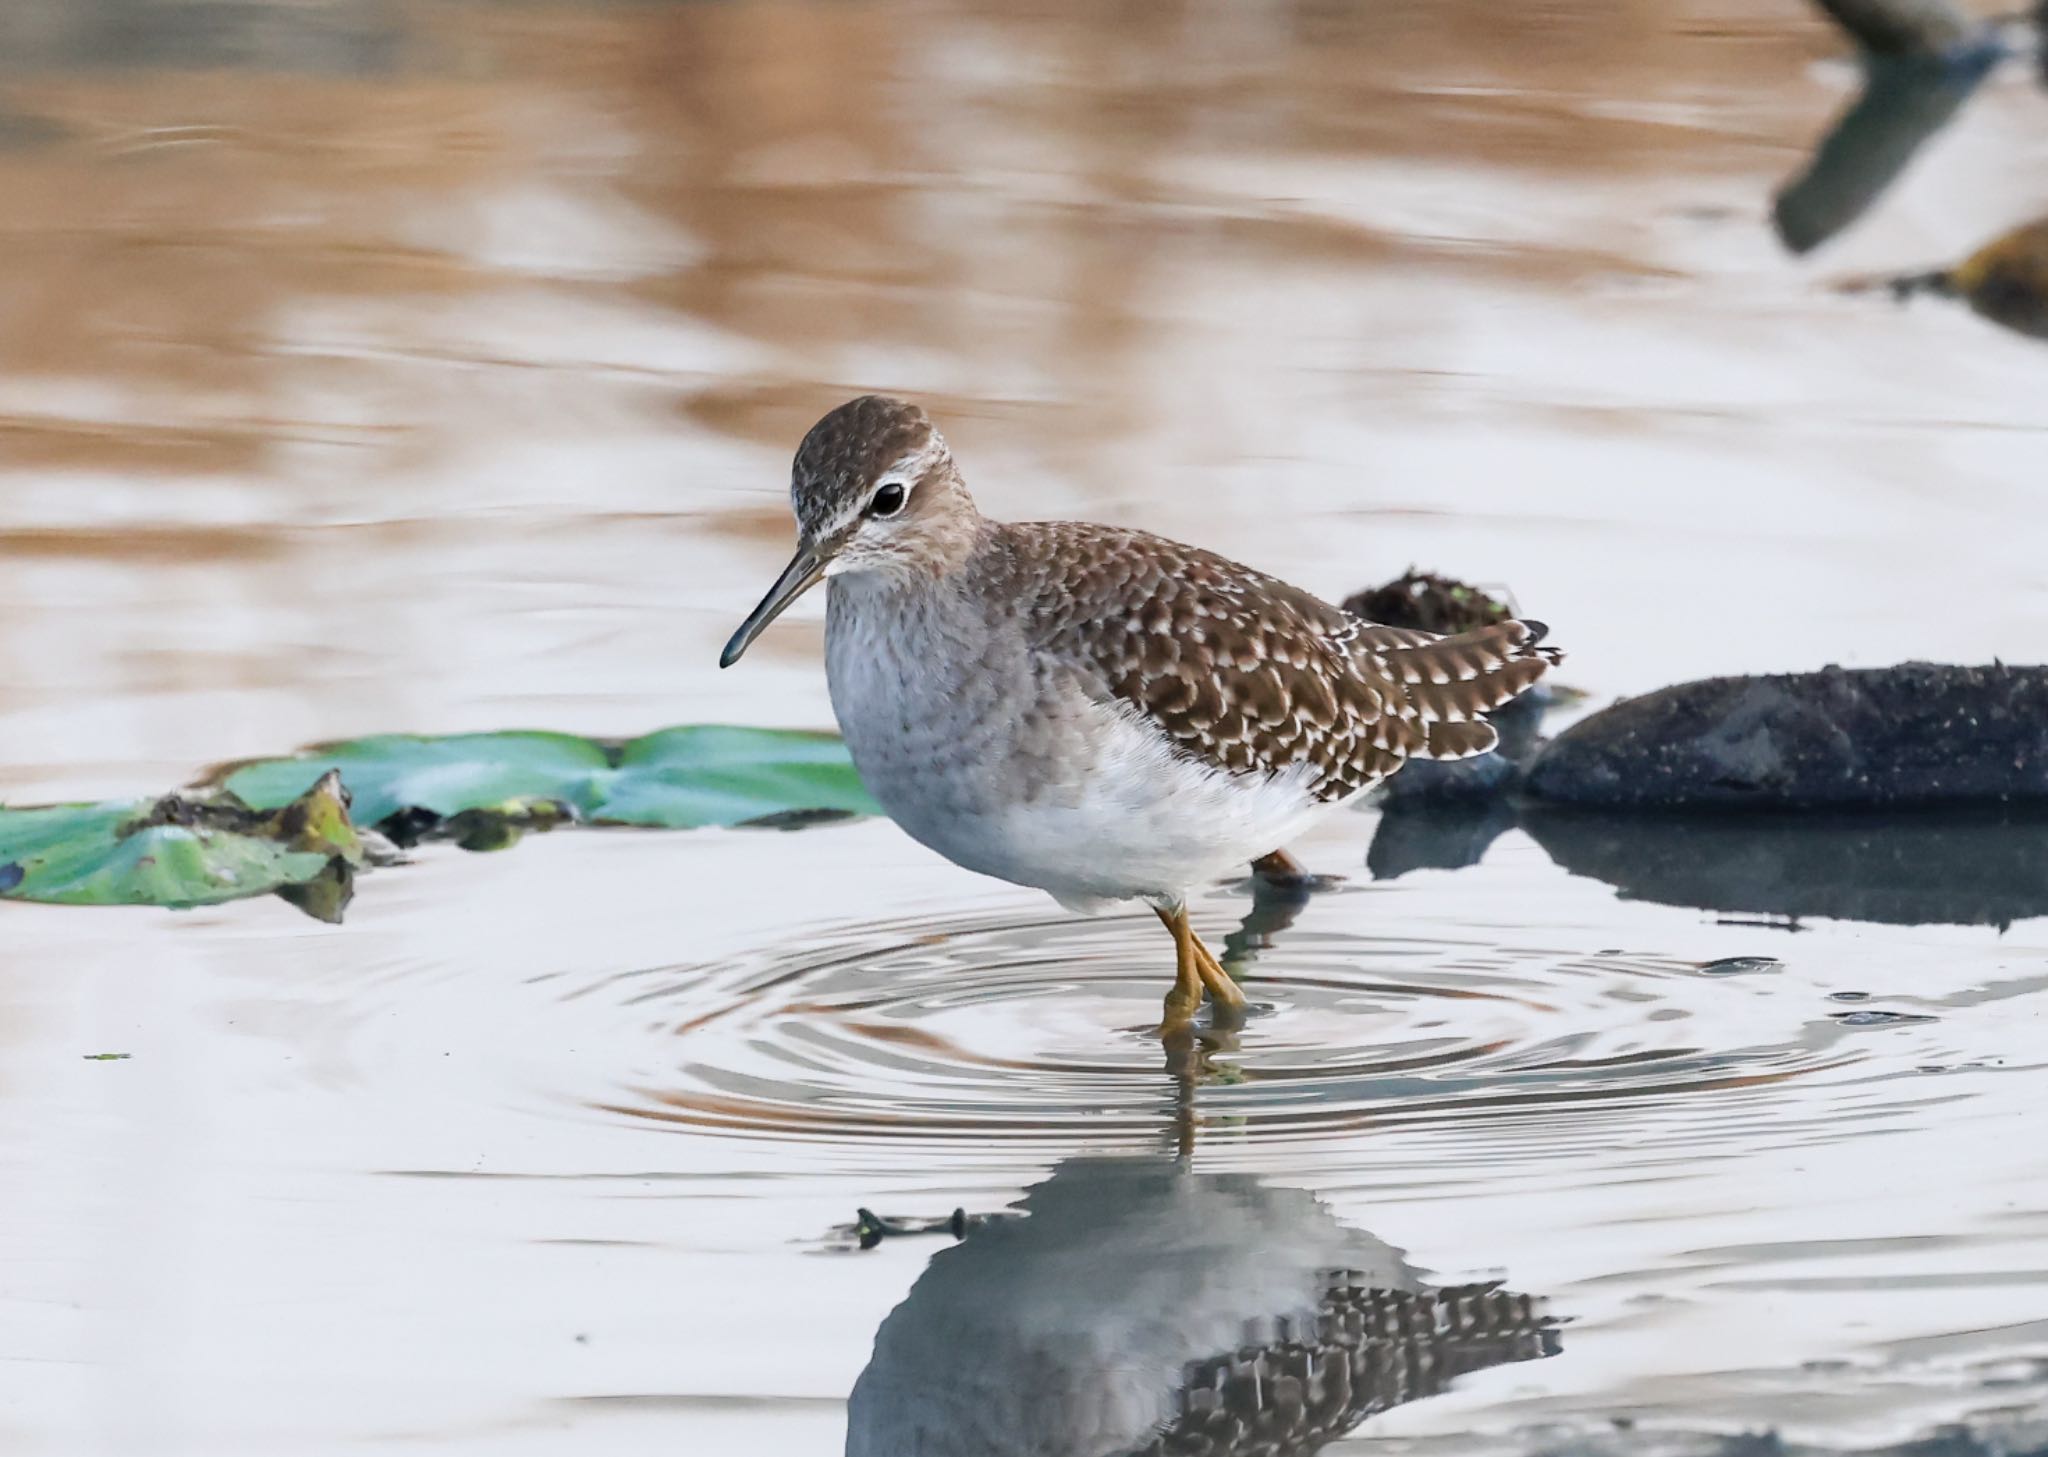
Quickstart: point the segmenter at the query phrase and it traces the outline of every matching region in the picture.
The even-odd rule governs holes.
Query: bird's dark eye
[[[892,482],[884,486],[875,494],[870,505],[869,514],[876,517],[886,517],[895,515],[903,506],[906,498],[906,490],[902,484]]]

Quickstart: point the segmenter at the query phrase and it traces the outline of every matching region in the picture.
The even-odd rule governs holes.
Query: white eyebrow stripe
[[[893,483],[905,487],[906,495],[913,490],[930,465],[947,457],[950,449],[935,429],[925,444],[901,457],[879,474],[872,489],[865,497],[845,506],[825,523],[817,534],[820,539],[830,537],[855,524],[864,516],[876,493],[884,486]]]
[[[925,459],[926,452],[921,450],[904,456],[890,466],[877,478],[877,488],[892,482],[908,487],[915,478],[917,472],[915,468]]]
[[[934,429],[924,444],[917,449],[907,453],[889,466],[877,479],[877,488],[893,481],[910,489],[923,476],[927,468],[948,453],[948,448],[942,436]]]

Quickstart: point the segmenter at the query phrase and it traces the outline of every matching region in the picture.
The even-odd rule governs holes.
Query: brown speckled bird
[[[1188,925],[1187,890],[1282,846],[1317,816],[1360,795],[1412,758],[1460,759],[1488,751],[1497,739],[1484,714],[1529,688],[1558,658],[1539,624],[1515,621],[1449,637],[1371,624],[1288,584],[1203,550],[1132,530],[1075,522],[996,523],[977,511],[943,438],[920,408],[892,398],[865,395],[830,412],[807,434],[795,457],[791,493],[800,536],[794,559],[726,646],[720,664],[729,667],[767,624],[817,581],[828,579],[826,658],[831,698],[852,758],[868,788],[907,833],[964,867],[1048,892],[1071,909],[1136,898],[1149,903],[1174,935],[1178,963],[1163,1030],[1187,1027],[1206,990],[1219,1007],[1241,1007],[1243,995]]]

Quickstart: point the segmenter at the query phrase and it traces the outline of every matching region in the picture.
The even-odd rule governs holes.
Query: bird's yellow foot
[[[1179,1036],[1191,1027],[1205,991],[1215,1004],[1218,1020],[1228,1025],[1241,1025],[1245,997],[1232,978],[1192,931],[1184,906],[1156,911],[1176,940],[1176,982],[1166,996],[1160,1034],[1164,1038]]]
[[[1169,910],[1157,907],[1155,911],[1174,937],[1176,948],[1176,981],[1164,999],[1164,1017],[1158,1032],[1163,1039],[1177,1039],[1188,1035],[1202,1000],[1204,988],[1199,944],[1189,926],[1184,906]]]

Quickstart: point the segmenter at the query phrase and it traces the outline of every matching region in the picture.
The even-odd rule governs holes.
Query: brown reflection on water
[[[2028,446],[1978,437],[1899,452],[1886,432],[1959,414],[1997,431],[2042,429],[2024,391],[1979,388],[1935,323],[1894,324],[1897,369],[1868,369],[1868,358],[1768,243],[1767,202],[1851,84],[1832,31],[1779,0],[1474,5],[935,3],[169,5],[148,10],[42,1],[0,19],[0,551],[12,572],[0,589],[0,794],[146,791],[206,762],[354,732],[539,724],[620,733],[686,717],[825,722],[811,629],[771,635],[760,673],[715,676],[708,656],[780,549],[777,491],[791,443],[820,410],[856,389],[913,391],[939,410],[995,511],[1123,518],[1225,545],[1334,595],[1419,560],[1511,586],[1620,687],[1707,667],[1803,665],[1874,642],[1937,651],[1852,609],[1796,646],[1766,613],[1668,660],[1670,571],[1705,559],[1664,544],[1669,527],[1750,532],[1748,503],[1707,498],[1767,458],[1809,521],[1862,501],[1887,469],[1954,482]],[[1840,603],[1895,565],[1850,535],[1815,598]],[[2009,575],[2001,534],[1956,526],[1978,555],[1944,554],[1972,581]],[[1908,205],[1891,203],[1892,256],[1939,257]],[[2034,596],[1981,617],[2016,640],[2045,610]],[[1972,103],[1980,131],[2018,135],[2009,96]],[[1932,348],[1951,396],[1899,396]],[[1777,530],[1751,568],[1782,573],[1799,533]],[[1999,157],[1997,176],[2048,168],[2038,150]],[[2001,225],[1938,201],[1968,239]],[[1838,435],[1801,460],[1815,422]]]
[[[1778,78],[1825,43],[1812,30],[1775,24],[1776,6],[1701,7],[1691,20],[1650,4],[1564,6],[1508,16],[1484,6],[1048,7],[1018,18],[995,6],[855,5],[453,6],[416,3],[387,8],[405,63],[354,76],[208,70],[39,71],[30,60],[6,89],[7,110],[44,123],[57,140],[0,151],[0,186],[8,195],[0,366],[11,376],[126,386],[133,395],[79,410],[12,404],[4,414],[12,464],[176,471],[274,470],[294,443],[351,443],[382,464],[405,461],[440,402],[393,390],[396,360],[352,357],[290,336],[294,307],[399,299],[418,312],[528,276],[549,290],[617,292],[770,344],[791,361],[824,350],[937,350],[960,356],[959,394],[982,396],[975,358],[1022,353],[1042,378],[1116,380],[1146,328],[1148,294],[1195,248],[1370,266],[1406,259],[1553,282],[1646,266],[1595,236],[1531,250],[1288,213],[1283,196],[1248,195],[1239,176],[1191,176],[1190,160],[1240,157],[1256,168],[1350,154],[1604,179],[1751,164],[1677,99],[1630,108],[1601,95],[1613,73],[1644,97],[1682,98],[1742,74]],[[780,447],[854,379],[775,377],[711,381],[681,402],[690,419]],[[1758,150],[1777,156],[1805,118],[1775,83],[1757,89]],[[382,403],[382,418],[307,418],[292,409],[293,381]],[[547,209],[592,214],[547,257]],[[522,187],[555,194],[494,220],[492,198]],[[1112,390],[1095,428],[1120,428]],[[444,362],[517,365],[483,351]]]

